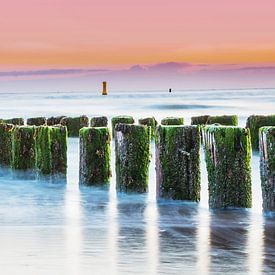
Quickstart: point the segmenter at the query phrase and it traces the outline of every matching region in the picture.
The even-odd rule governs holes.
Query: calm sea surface
[[[261,195],[258,153],[253,153],[252,162],[253,192],[253,209],[210,211],[208,207],[207,176],[203,153],[201,155],[202,186],[200,203],[195,203],[165,200],[155,201],[155,190],[154,144],[152,144],[152,158],[150,169],[149,192],[142,195],[117,193],[115,189],[114,153],[112,157],[113,176],[109,187],[103,188],[78,187],[79,142],[77,138],[70,138],[68,150],[68,168],[67,183],[61,182],[54,184],[46,180],[38,180],[28,179],[28,175],[19,179],[11,172],[0,169],[0,274],[218,274],[222,273],[237,274],[275,273],[275,215],[263,214],[261,210]],[[0,117],[5,118],[21,116],[25,118],[34,116],[69,115],[75,116],[85,114],[89,116],[128,114],[137,118],[154,115],[158,120],[166,116],[184,116],[186,124],[190,124],[190,117],[194,115],[211,114],[239,114],[239,125],[244,126],[246,118],[251,114],[268,114],[275,113],[275,89],[260,90],[175,91],[170,94],[166,91],[142,92],[116,92],[104,97],[92,92],[50,93],[46,94],[26,93],[0,94]]]

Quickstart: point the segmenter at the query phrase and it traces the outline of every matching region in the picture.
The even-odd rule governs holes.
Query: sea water
[[[69,138],[68,151],[68,173],[66,182],[53,183],[45,179],[35,180],[26,175],[18,177],[11,171],[0,169],[0,274],[218,274],[222,273],[239,274],[256,274],[275,271],[275,218],[271,213],[263,214],[259,170],[259,154],[254,152],[252,158],[252,177],[253,205],[252,209],[225,210],[209,210],[208,205],[207,175],[203,152],[201,150],[201,203],[166,200],[156,200],[156,185],[154,161],[154,146],[152,142],[149,185],[149,192],[145,194],[131,194],[117,193],[115,186],[114,151],[112,150],[112,164],[113,176],[109,186],[102,188],[78,186],[79,138]],[[254,114],[274,114],[275,90],[269,89],[255,89],[251,90],[218,90],[196,91],[158,91],[112,92],[106,97],[95,92],[41,93],[1,93],[0,110],[0,118],[62,115],[75,116],[84,114],[90,117],[101,115],[111,116],[124,114],[133,115],[136,119],[148,116],[155,116],[157,121],[166,116],[183,116],[189,125],[191,116],[207,114],[213,115],[234,114],[239,115],[239,124],[244,127],[247,116]]]

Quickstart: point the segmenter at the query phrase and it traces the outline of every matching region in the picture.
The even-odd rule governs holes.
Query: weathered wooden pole
[[[253,116],[249,116],[246,123],[246,127],[250,129],[251,136],[252,148],[254,150],[259,150],[259,130],[261,127],[268,126],[275,126],[275,115],[270,115],[266,116],[260,115],[251,115]]]
[[[33,126],[37,126],[46,125],[47,121],[46,117],[35,117],[33,118],[28,118],[27,121],[27,125]]]
[[[50,126],[61,124],[61,120],[66,116],[58,116],[54,117],[51,117],[47,118],[47,125]]]
[[[111,175],[110,158],[111,151],[110,148],[110,130],[106,127],[85,127],[80,130],[80,164],[79,183],[87,185],[100,185],[108,183]]]
[[[79,130],[84,127],[88,127],[89,125],[89,120],[87,116],[83,115],[79,117],[65,117],[61,119],[61,125],[66,126],[68,130],[68,136],[71,137],[78,137],[79,135]]]
[[[116,163],[116,182],[117,190],[121,191],[130,192],[137,192],[139,193],[146,192],[148,188],[148,176],[149,172],[150,150],[150,132],[148,127],[142,125],[120,124],[115,125],[115,141]]]
[[[184,118],[180,117],[181,118],[177,117],[167,117],[161,120],[161,125],[183,125],[184,123]]]
[[[42,174],[48,175],[61,174],[65,175],[67,170],[67,128],[64,126],[41,126],[36,129],[36,166],[39,172]]]
[[[111,121],[112,125],[112,135],[114,138],[115,134],[115,128],[116,124],[120,123],[127,124],[134,124],[134,122],[135,122],[133,117],[132,116],[122,115],[123,116],[118,116],[112,117]]]
[[[140,125],[144,125],[148,127],[150,127],[151,140],[152,139],[154,139],[156,135],[156,128],[158,123],[157,122],[155,118],[153,117],[146,117],[148,118],[143,118],[138,120],[138,121]]]
[[[183,200],[200,201],[200,128],[197,126],[180,126],[158,126],[157,131],[156,155],[157,193],[158,197],[168,198],[178,200]]]
[[[231,126],[237,126],[238,124],[238,116],[236,115],[224,115],[220,116],[209,116],[207,120],[206,124],[213,124],[217,123],[222,125]]]
[[[99,117],[92,117],[90,121],[90,126],[93,127],[107,127],[108,125],[108,118],[105,116],[101,116]]]
[[[24,119],[22,118],[13,118],[9,119],[4,119],[3,122],[8,124],[19,125],[24,125]]]
[[[208,115],[204,115],[202,116],[197,116],[191,117],[191,125],[206,125],[207,123],[207,121],[210,116]]]
[[[14,127],[12,124],[0,123],[0,166],[5,167],[10,167],[12,162],[12,135]]]
[[[35,127],[33,126],[16,126],[13,131],[12,140],[12,166],[14,169],[25,170],[34,170],[35,168]]]
[[[251,158],[251,145],[249,129],[233,126],[222,126],[212,125],[204,127],[204,144],[206,161],[208,174],[209,206],[213,208],[240,207],[251,208],[251,168],[250,164]]]
[[[260,151],[260,164],[261,184],[262,188],[263,206],[264,211],[275,211],[275,127],[261,127],[259,135],[260,137],[259,147]]]

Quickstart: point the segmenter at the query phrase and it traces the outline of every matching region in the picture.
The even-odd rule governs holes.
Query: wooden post
[[[275,127],[261,127],[259,136],[260,140],[259,144],[260,154],[260,164],[261,184],[262,188],[263,206],[264,211],[275,211]]]
[[[243,207],[247,208],[251,207],[252,200],[251,181],[251,145],[249,129],[233,126],[228,126],[212,125],[204,127],[204,145],[206,160],[208,174],[209,204],[210,208]]]
[[[79,170],[80,168],[79,179],[79,183],[87,185],[100,185],[108,183],[111,175],[110,158],[110,130],[106,127],[85,127],[80,130],[80,163]]]
[[[139,193],[146,192],[148,188],[148,176],[149,172],[150,150],[150,132],[148,127],[142,125],[120,124],[115,125],[115,141],[116,163],[116,176],[117,188],[119,191],[132,192],[137,192]]]
[[[157,131],[156,156],[157,190],[157,196],[160,197],[181,200],[200,201],[200,128],[197,126],[180,126],[159,126]]]

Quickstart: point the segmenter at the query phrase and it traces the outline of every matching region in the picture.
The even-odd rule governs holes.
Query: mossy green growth
[[[224,115],[220,116],[209,116],[207,120],[206,124],[219,124],[229,126],[237,126],[238,124],[238,116],[236,115]]]
[[[154,139],[156,135],[156,128],[158,123],[156,119],[153,117],[146,117],[148,118],[143,118],[138,120],[138,122],[140,125],[144,125],[150,127],[151,140],[152,139]]]
[[[250,129],[251,136],[252,148],[254,150],[259,150],[259,130],[261,127],[268,126],[275,126],[275,115],[270,115],[266,116],[262,115],[252,115],[250,116],[249,116],[246,123],[246,127]]]
[[[135,122],[133,117],[132,116],[122,115],[123,116],[118,116],[112,117],[111,121],[112,127],[112,135],[114,138],[115,130],[115,126],[120,123],[127,124],[134,124]]]
[[[107,127],[108,125],[108,118],[105,116],[101,116],[99,117],[92,117],[90,121],[90,126],[93,127]]]
[[[197,116],[191,117],[191,125],[206,125],[209,117],[211,116],[208,115],[205,115],[201,116]]]
[[[12,136],[12,167],[15,169],[25,170],[34,169],[35,167],[35,127],[33,126],[16,126],[13,131]]]
[[[183,125],[184,123],[184,118],[180,117],[182,118],[176,117],[167,117],[161,120],[161,125]]]
[[[85,127],[80,130],[80,167],[79,180],[80,184],[91,185],[99,185],[108,183],[111,175],[110,156],[111,158],[110,142],[111,138],[109,129],[106,127]]]
[[[0,123],[0,166],[9,167],[11,166],[12,158],[12,135],[14,127],[12,124]]]
[[[158,141],[156,145],[156,157],[157,191],[157,196],[160,197],[178,200],[183,200],[200,201],[200,128],[197,126],[184,126],[180,125],[178,126],[159,126],[157,130],[158,136]]]
[[[33,118],[28,118],[27,121],[27,125],[36,126],[46,125],[47,121],[48,120],[44,117],[35,117]]]
[[[115,128],[115,141],[116,163],[116,182],[117,190],[121,191],[130,192],[137,192],[139,193],[146,192],[148,188],[148,176],[149,172],[150,150],[150,129],[146,126],[141,125],[121,124],[117,124]]]
[[[8,124],[19,125],[24,125],[24,119],[22,118],[13,118],[9,119],[4,119],[3,122]]]
[[[41,174],[46,174],[50,175],[57,174],[66,174],[67,166],[67,128],[64,126],[41,126],[36,129],[36,166],[38,170]]]
[[[261,127],[259,130],[260,141],[259,145],[260,153],[260,166],[261,182],[263,202],[263,209],[266,211],[275,211],[275,189],[274,191],[275,183],[275,127],[270,126],[268,127]]]
[[[58,116],[54,117],[51,117],[47,118],[47,125],[50,126],[61,124],[61,120],[66,116]]]
[[[250,208],[252,203],[251,182],[251,142],[249,129],[233,126],[222,126],[213,125],[204,127],[204,145],[207,169],[208,173],[209,205],[212,208],[241,207]]]
[[[68,136],[71,137],[78,137],[79,135],[79,130],[84,127],[88,127],[89,125],[89,120],[87,116],[83,115],[79,117],[65,117],[61,119],[61,125],[66,126],[68,130]]]

